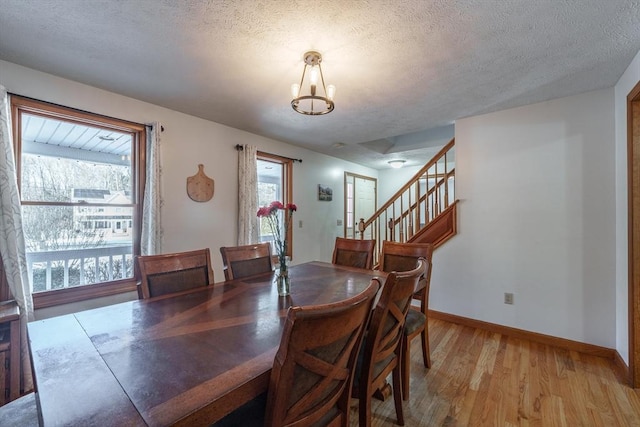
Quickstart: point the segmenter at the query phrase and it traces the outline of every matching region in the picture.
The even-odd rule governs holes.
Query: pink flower
[[[257,216],[265,221],[272,233],[274,246],[281,268],[286,268],[287,240],[287,235],[292,218],[293,212],[297,211],[297,207],[294,203],[289,203],[285,206],[282,202],[274,201],[267,206],[260,207],[257,212]],[[280,223],[279,210],[283,210],[282,223]]]
[[[270,215],[271,212],[269,208],[267,207],[260,207],[257,213],[257,216],[260,217],[265,217],[269,215]]]

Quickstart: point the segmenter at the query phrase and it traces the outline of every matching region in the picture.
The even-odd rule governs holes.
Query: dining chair
[[[402,382],[400,366],[401,354],[401,344],[405,319],[411,303],[412,297],[421,276],[425,273],[427,265],[425,260],[419,259],[412,270],[400,272],[393,272],[389,273],[382,288],[381,295],[372,315],[359,362],[356,368],[352,397],[359,399],[359,426],[364,427],[371,426],[371,400],[374,393],[379,389],[386,385],[386,378],[392,373],[393,395],[397,420],[397,424],[404,425],[404,421],[401,386]]]
[[[425,367],[430,369],[431,365],[428,328],[428,303],[432,265],[433,244],[429,243],[401,243],[389,241],[383,241],[382,250],[380,258],[379,270],[387,272],[409,270],[414,267],[417,259],[424,258],[427,264],[426,271],[418,283],[418,289],[412,297],[420,301],[420,309],[412,305],[407,315],[404,330],[404,338],[401,345],[402,349],[401,369],[402,375],[403,399],[408,401],[410,385],[410,345],[412,340],[419,335],[421,336],[423,361]]]
[[[198,250],[166,254],[140,256],[136,257],[141,277],[139,285],[139,297],[146,299],[172,294],[191,289],[208,286],[215,281],[210,258],[210,252],[207,248]]]
[[[226,280],[231,280],[273,271],[271,248],[271,244],[267,242],[265,243],[220,248],[223,264],[223,269]]]
[[[332,264],[368,269],[373,269],[373,253],[375,246],[375,240],[365,240],[336,237],[332,260]]]
[[[363,337],[380,284],[379,279],[374,278],[363,292],[353,297],[336,303],[289,308],[279,348],[274,359],[266,401],[263,395],[248,403],[213,425],[214,427],[253,426],[279,427],[284,426],[349,426],[349,404],[355,368]]]

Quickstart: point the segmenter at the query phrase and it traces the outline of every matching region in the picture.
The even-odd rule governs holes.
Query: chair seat
[[[405,321],[404,330],[405,336],[411,335],[415,332],[424,328],[427,320],[426,316],[421,312],[414,309],[410,309],[408,313]]]

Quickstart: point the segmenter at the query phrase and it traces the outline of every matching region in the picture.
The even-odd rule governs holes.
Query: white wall
[[[10,92],[83,110],[140,123],[161,122],[165,128],[162,138],[162,161],[164,204],[162,211],[162,222],[164,230],[163,252],[172,252],[207,247],[211,248],[215,278],[222,281],[223,277],[219,246],[236,245],[237,213],[237,153],[233,147],[237,144],[252,144],[262,151],[304,160],[294,165],[294,200],[299,209],[294,216],[294,263],[316,260],[330,261],[335,237],[342,234],[342,227],[337,226],[336,219],[343,219],[343,179],[345,171],[369,176],[377,177],[377,171],[365,167],[181,113],[9,63],[0,60],[0,83]],[[186,178],[195,174],[199,163],[204,164],[204,172],[216,181],[213,200],[205,203],[194,202],[186,195]],[[118,300],[118,298],[106,299],[36,312],[39,317],[88,308]],[[317,197],[317,184],[329,185],[334,191],[333,202],[318,202]],[[299,220],[303,220],[303,228],[298,228]]]
[[[456,193],[461,202],[459,206],[459,234],[435,253],[430,304],[431,309],[535,332],[613,348],[615,344],[616,320],[615,276],[614,151],[614,90],[607,89],[456,121]],[[515,305],[503,305],[504,292],[514,292]]]
[[[386,202],[391,197],[416,174],[423,165],[404,167],[397,169],[389,168],[378,171],[378,204],[379,206]]]
[[[628,215],[627,202],[627,96],[640,80],[640,51],[619,80],[615,87],[615,173],[616,217],[616,245],[615,249],[616,259],[616,350],[629,365],[628,297],[628,232],[627,219]]]

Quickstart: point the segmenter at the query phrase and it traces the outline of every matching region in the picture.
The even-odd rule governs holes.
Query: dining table
[[[288,307],[337,302],[356,295],[364,290],[373,278],[384,278],[386,273],[314,261],[289,267],[291,288],[289,296],[279,297],[275,283],[275,272],[219,283],[199,289],[160,298],[130,301],[28,323],[28,338],[31,352],[40,423],[45,426],[132,426],[209,425],[268,390],[271,367],[280,342]]]

